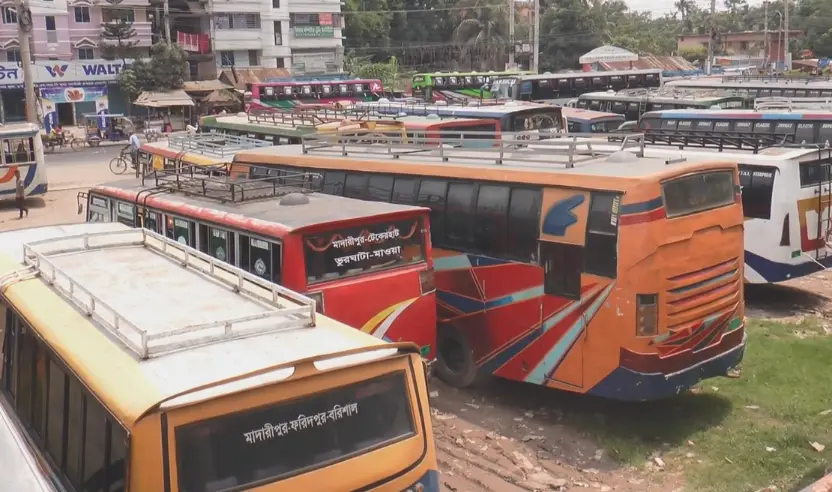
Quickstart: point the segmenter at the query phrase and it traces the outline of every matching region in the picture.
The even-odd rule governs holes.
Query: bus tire
[[[437,376],[449,385],[459,388],[463,388],[473,385],[477,380],[478,372],[475,361],[473,351],[465,336],[452,326],[446,325],[438,327],[437,334],[437,348],[436,371]]]

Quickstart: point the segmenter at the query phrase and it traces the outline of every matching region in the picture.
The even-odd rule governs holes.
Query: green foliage
[[[126,19],[124,15],[118,14],[127,11],[114,10],[115,13],[112,20],[107,22],[102,23],[101,43],[102,57],[109,60],[114,60],[119,59],[124,62],[132,54],[133,48],[137,45],[137,41],[130,41],[136,36],[136,32],[132,26],[132,22]],[[107,3],[114,7],[118,7],[122,0],[106,0]]]
[[[119,86],[132,102],[142,91],[165,91],[183,88],[188,68],[186,53],[178,44],[169,44],[161,42],[151,46],[151,57],[147,60],[137,59],[128,67],[122,70],[119,77]]]
[[[400,78],[398,60],[393,56],[385,63],[372,63],[372,57],[367,56],[365,57],[348,57],[345,61],[345,67],[347,71],[358,78],[369,79],[380,79],[385,90],[395,90]]]

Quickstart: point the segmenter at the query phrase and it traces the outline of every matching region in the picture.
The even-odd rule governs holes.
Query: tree
[[[380,79],[385,90],[396,90],[399,79],[399,67],[396,57],[392,57],[385,63],[371,63],[372,57],[368,56],[366,57],[349,57],[345,60],[345,64],[347,71],[357,78],[364,79]]]
[[[111,21],[102,23],[102,29],[101,38],[110,42],[102,41],[101,45],[103,58],[110,60],[121,59],[126,66],[126,59],[131,57],[133,48],[137,45],[137,41],[130,41],[136,36],[136,32],[132,25],[132,21],[127,20],[126,15],[126,11],[114,9],[116,13]],[[106,0],[106,2],[117,9],[122,0]]]
[[[180,45],[160,42],[150,47],[150,58],[146,60],[137,59],[128,67],[121,70],[119,77],[119,86],[132,102],[142,91],[168,91],[183,88],[188,70],[187,55]]]
[[[502,69],[505,61],[507,49],[514,47],[508,47],[508,33],[507,16],[502,6],[503,2],[492,0],[462,0],[459,5],[462,9],[459,22],[454,31],[454,40],[461,44],[463,60],[469,60],[469,69],[496,70]]]

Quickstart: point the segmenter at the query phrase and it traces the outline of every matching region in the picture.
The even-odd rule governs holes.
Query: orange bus
[[[424,146],[421,152],[410,148],[398,151],[395,145],[351,145],[348,138],[304,138],[304,145],[274,147],[237,153],[233,170],[240,173],[312,171],[323,175],[326,192],[355,198],[429,207],[436,274],[438,326],[437,374],[452,385],[467,386],[483,374],[615,399],[647,400],[673,396],[705,378],[722,375],[741,361],[745,345],[743,294],[743,217],[736,163],[715,156],[690,162],[643,157],[643,136],[628,134],[616,152],[605,154],[591,149],[610,144],[606,138],[576,140],[560,134],[524,147],[511,141],[507,133],[494,148],[470,149]]]
[[[352,199],[311,192],[311,174],[300,172],[282,176],[278,187],[267,173],[248,179],[228,180],[226,166],[182,167],[177,170],[154,170],[147,178],[151,184],[136,179],[94,186],[87,195],[87,222],[120,222],[133,227],[143,227],[193,247],[214,257],[315,299],[321,313],[387,341],[408,341],[418,344],[424,358],[434,359],[436,330],[435,297],[431,248],[427,233],[429,225],[428,209],[417,207]]]

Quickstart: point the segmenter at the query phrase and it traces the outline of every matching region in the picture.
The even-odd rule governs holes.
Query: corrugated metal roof
[[[601,67],[606,70],[654,69],[657,68],[668,71],[677,71],[696,70],[695,66],[684,58],[676,56],[663,56],[645,55],[639,57],[638,61],[628,62],[604,62],[600,63]]]
[[[246,84],[259,83],[265,82],[269,78],[282,78],[291,77],[291,73],[288,70],[280,68],[261,68],[259,69],[226,69],[221,72],[218,79],[223,82],[231,85],[238,89],[245,89]]]
[[[171,91],[161,92],[142,92],[136,100],[134,104],[139,106],[160,108],[162,107],[193,106],[194,102],[191,98],[185,91],[180,89]]]

